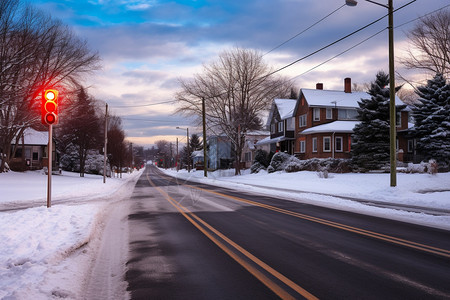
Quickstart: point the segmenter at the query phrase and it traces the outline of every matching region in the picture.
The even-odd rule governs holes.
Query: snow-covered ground
[[[104,299],[116,299],[127,298],[126,285],[123,281],[128,243],[128,231],[126,219],[128,212],[127,200],[130,196],[141,171],[123,175],[123,179],[111,178],[104,184],[101,176],[86,175],[83,179],[75,173],[65,173],[61,176],[53,176],[53,199],[51,208],[46,208],[46,176],[39,172],[16,173],[12,172],[0,174],[0,299],[50,299],[55,298],[78,299],[90,299],[92,295],[104,295]],[[330,174],[329,178],[320,178],[316,172],[245,174],[241,176],[232,176],[234,170],[226,170],[209,173],[208,178],[203,178],[203,171],[192,172],[169,170],[162,170],[171,175],[216,185],[278,196],[282,198],[411,222],[450,230],[450,172],[435,175],[423,174],[398,174],[398,186],[393,188],[389,186],[389,174]],[[406,209],[381,208],[362,203],[356,199],[368,200],[383,203],[429,208],[440,212],[435,214],[410,212]],[[22,209],[14,211],[15,206]]]
[[[123,178],[107,178],[105,185],[101,176],[86,175],[83,179],[76,173],[63,172],[62,176],[52,176],[53,195],[51,208],[46,207],[47,176],[38,171],[21,173],[10,172],[0,174],[0,299],[48,299],[57,298],[82,299],[95,292],[92,282],[99,279],[96,273],[102,272],[102,268],[95,268],[101,251],[109,251],[104,246],[105,240],[102,236],[114,237],[121,240],[113,242],[120,245],[113,250],[123,256],[115,260],[122,259],[126,263],[127,243],[127,229],[122,218],[127,215],[127,207],[122,200],[130,197],[135,182],[142,172],[135,172],[131,174],[123,174]],[[106,299],[112,299],[114,295],[126,296],[126,287],[123,283],[123,270],[107,270],[110,277],[117,276],[109,281],[117,283],[104,293]],[[20,210],[8,210],[15,207],[24,208]],[[106,258],[115,256],[109,253]]]

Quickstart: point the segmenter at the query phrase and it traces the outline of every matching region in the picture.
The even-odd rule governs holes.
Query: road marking
[[[191,223],[220,248],[254,276],[281,298],[284,299],[296,299],[281,287],[275,283],[262,273],[240,257],[224,244],[207,231],[204,227],[208,229],[213,233],[263,269],[307,299],[319,299],[314,296],[272,268],[250,253],[227,237],[182,205],[172,198],[169,194],[159,187],[155,185],[149,176],[148,171],[146,175],[148,182],[161,193],[168,202],[173,206]],[[204,226],[203,228],[200,224]]]
[[[220,196],[226,198],[264,208],[284,214],[296,217],[302,219],[332,227],[347,231],[381,240],[415,249],[434,254],[448,258],[450,258],[450,250],[443,249],[419,243],[383,234],[359,228],[324,219],[307,215],[301,213],[295,212],[269,205],[250,200],[244,199],[239,197],[228,195],[218,192],[187,184],[181,183],[180,184]]]

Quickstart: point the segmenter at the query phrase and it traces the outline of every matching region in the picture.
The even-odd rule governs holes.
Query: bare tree
[[[263,61],[261,54],[253,50],[237,48],[221,53],[217,60],[208,65],[204,65],[202,74],[196,74],[192,80],[180,80],[183,89],[175,95],[180,105],[176,112],[187,115],[201,117],[202,111],[202,98],[205,99],[207,125],[210,130],[219,134],[225,134],[232,142],[235,150],[236,174],[240,174],[240,159],[246,135],[248,131],[260,129],[262,122],[260,118],[261,113],[269,108],[270,104],[275,97],[281,97],[286,98],[290,96],[292,84],[287,80],[272,74],[273,70]]]
[[[0,137],[0,147],[6,156],[0,167],[0,173],[4,168],[5,162],[9,161],[13,139],[21,136],[26,128],[40,123],[40,99],[43,89],[50,87],[61,89],[61,97],[66,90],[70,89],[81,75],[98,68],[99,55],[90,52],[87,48],[86,43],[76,38],[68,27],[30,6],[21,5],[19,0],[5,0],[0,2]]]
[[[433,74],[439,73],[448,78],[450,74],[450,10],[443,10],[429,16],[420,19],[412,30],[407,34],[412,47],[407,52],[409,56],[401,61],[408,69],[419,69],[429,71]]]

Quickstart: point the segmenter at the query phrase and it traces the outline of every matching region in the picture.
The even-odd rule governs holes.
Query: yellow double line
[[[150,178],[148,173],[145,174],[150,184],[162,194],[166,200],[178,210],[184,217],[227,254],[270,289],[282,299],[296,299],[282,287],[276,283],[255,267],[254,264],[255,264],[302,296],[307,299],[319,299],[310,293],[253,255],[227,237],[182,205],[174,200],[169,194],[159,187],[155,185]],[[239,254],[245,256],[248,260],[243,259]],[[236,249],[233,252],[232,248]]]
[[[219,192],[213,191],[190,185],[184,184],[186,186],[230,199],[260,207],[302,219],[317,223],[355,233],[361,235],[385,241],[395,244],[419,250],[448,258],[450,258],[450,251],[448,250],[435,247],[411,241],[387,235],[363,229],[339,223],[320,218],[315,217],[296,212],[291,211],[273,206],[225,194]]]

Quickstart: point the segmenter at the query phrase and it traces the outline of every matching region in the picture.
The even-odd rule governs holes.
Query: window
[[[275,127],[276,129],[275,124],[271,124],[271,133],[274,134],[275,132]]]
[[[401,127],[401,112],[397,112],[396,115],[396,127]]]
[[[323,151],[326,152],[331,152],[331,137],[327,136],[329,137],[323,137]]]
[[[326,108],[326,119],[331,119],[333,118],[332,113],[332,108]]]
[[[312,139],[312,152],[317,152],[317,138],[315,137],[313,138]]]
[[[33,156],[32,159],[34,160],[38,160],[38,152],[33,152]]]
[[[314,121],[320,121],[320,108],[315,108],[313,109]]]
[[[307,125],[307,114],[305,114],[300,116],[299,117],[299,128],[304,127],[308,126]]]
[[[284,123],[285,122],[281,121],[279,122],[278,123],[278,132],[283,132],[284,130]]]
[[[358,113],[356,109],[338,109],[338,119],[341,120],[356,120],[358,116]]]
[[[414,149],[414,140],[408,140],[408,144],[407,148],[408,146],[407,151],[410,153],[412,153]]]
[[[335,137],[335,151],[338,152],[343,152],[343,137]]]
[[[245,155],[244,161],[247,162],[251,162],[252,160],[252,154],[251,152],[247,152],[243,155]]]
[[[305,153],[306,151],[306,142],[307,141],[303,140],[301,141],[300,142],[300,153]]]
[[[290,118],[286,120],[286,130],[294,130],[295,128],[295,117],[291,118]]]

